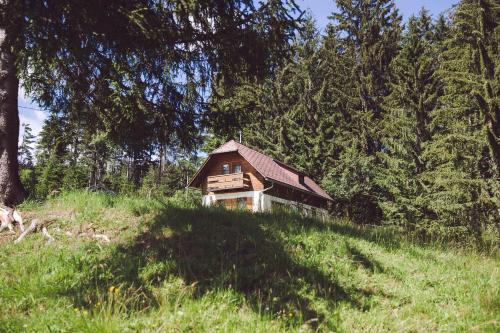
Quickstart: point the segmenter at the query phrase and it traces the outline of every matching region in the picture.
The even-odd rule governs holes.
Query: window
[[[237,201],[237,209],[242,210],[246,210],[247,208],[247,202],[246,198],[238,198]]]
[[[242,171],[241,165],[240,164],[236,164],[234,165],[233,166],[233,173],[241,173]]]
[[[223,164],[222,167],[222,174],[224,174],[225,175],[230,173],[230,165],[228,164]]]

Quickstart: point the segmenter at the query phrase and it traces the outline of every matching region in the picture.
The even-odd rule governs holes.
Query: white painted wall
[[[326,217],[328,214],[327,210],[319,208],[298,202],[285,199],[269,195],[264,193],[263,196],[264,207],[264,211],[271,210],[272,208],[272,202],[277,202],[283,204],[292,208],[292,210],[301,212],[307,216],[312,216],[314,213],[322,217]]]
[[[312,216],[314,212],[322,217],[326,217],[329,213],[324,209],[319,208],[301,203],[284,199],[266,194],[262,191],[245,191],[243,192],[236,192],[204,195],[202,199],[203,205],[208,206],[215,204],[217,200],[226,199],[246,198],[251,197],[253,200],[253,212],[259,212],[270,211],[272,208],[272,202],[277,202],[289,206],[294,210],[303,212],[307,216]]]
[[[252,212],[256,212],[261,211],[259,203],[261,198],[261,191],[243,191],[245,192],[240,192],[224,193],[204,195],[202,199],[202,204],[205,206],[209,206],[215,204],[217,200],[227,199],[248,198],[248,197],[252,198],[253,206]]]

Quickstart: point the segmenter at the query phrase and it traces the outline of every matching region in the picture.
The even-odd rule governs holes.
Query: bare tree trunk
[[[156,185],[159,186],[161,185],[161,182],[163,170],[164,154],[165,155],[164,151],[164,147],[163,144],[160,144],[159,151],[159,166],[157,176],[157,180]]]
[[[126,169],[126,176],[127,180],[130,180],[130,166],[131,162],[130,161],[130,157],[128,156],[126,156],[126,164],[127,162]]]
[[[92,152],[91,157],[91,166],[89,172],[89,176],[88,187],[91,188],[91,187],[96,185],[96,153],[94,152]]]
[[[9,34],[12,28],[7,19],[4,17],[5,13],[0,13],[0,202],[8,206],[16,204],[22,201],[26,195],[19,178],[18,151],[19,122],[18,107],[17,103],[19,82],[17,78],[15,64],[15,57],[12,51],[11,45],[13,38]],[[6,1],[0,1],[1,8],[5,6]]]

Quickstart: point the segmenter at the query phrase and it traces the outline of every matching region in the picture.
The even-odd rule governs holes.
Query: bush
[[[34,169],[28,168],[24,168],[20,170],[20,176],[21,182],[24,188],[27,192],[28,193],[28,197],[32,198],[35,194],[36,180],[36,175]]]
[[[168,203],[177,206],[187,208],[194,208],[201,207],[202,203],[202,198],[200,190],[188,189],[182,189],[184,190],[179,190],[174,193],[175,194],[168,199]]]

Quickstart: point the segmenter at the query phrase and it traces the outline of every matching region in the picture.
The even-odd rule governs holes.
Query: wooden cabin
[[[231,140],[210,153],[208,157],[189,183],[190,187],[200,188],[202,192],[204,205],[220,205],[230,209],[244,209],[255,212],[259,212],[279,209],[290,210],[297,210],[308,215],[327,214],[327,207],[332,198],[309,177],[296,169],[233,140]]]

